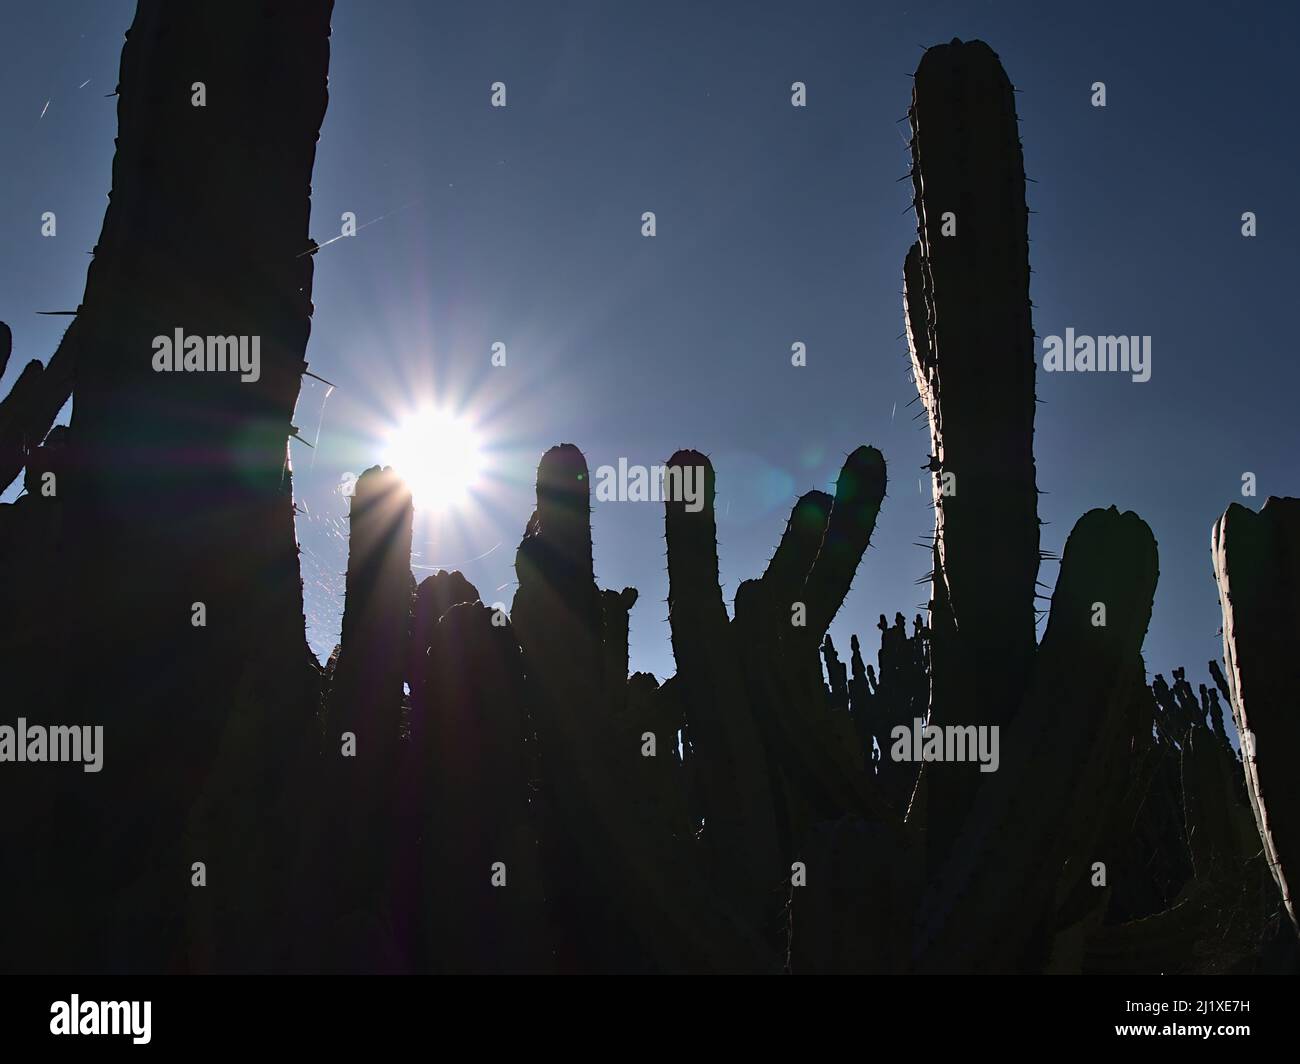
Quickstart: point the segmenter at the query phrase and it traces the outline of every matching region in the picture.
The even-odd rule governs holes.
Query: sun
[[[479,434],[469,421],[433,407],[425,407],[404,418],[389,434],[381,453],[382,464],[393,468],[403,479],[412,493],[414,505],[419,509],[446,511],[462,506],[480,484],[486,462]]]

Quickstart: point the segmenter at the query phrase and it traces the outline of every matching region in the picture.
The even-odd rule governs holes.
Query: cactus
[[[617,768],[631,753],[626,736],[620,748],[617,715],[602,704],[604,662],[622,658],[620,647],[603,648],[602,598],[593,577],[589,476],[584,456],[568,443],[547,451],[538,468],[536,509],[519,548],[516,566],[519,583],[510,617],[520,645],[539,750],[545,768],[539,792],[543,836],[543,871],[558,932],[557,955],[561,968],[626,970],[628,966],[674,970],[699,964],[701,957],[719,956],[714,940],[743,934],[714,927],[704,932],[707,901],[700,878],[677,854],[670,828],[638,819],[635,798],[623,789]],[[630,906],[641,919],[629,920],[623,913]],[[701,933],[681,936],[683,926]],[[610,625],[620,639],[621,625]]]
[[[397,926],[419,945],[411,963],[418,970],[459,971],[539,971],[549,966],[550,953],[537,832],[529,802],[535,774],[523,666],[514,634],[508,624],[494,624],[494,611],[475,601],[450,605],[431,630],[425,681],[413,701],[406,785],[399,806],[406,824],[405,843],[419,855],[416,869],[405,878],[406,891],[398,910],[408,915]]]
[[[764,770],[765,757],[757,726],[741,696],[743,682],[719,582],[714,508],[715,484],[711,462],[696,451],[678,451],[667,463],[669,473],[692,470],[703,479],[703,507],[693,514],[682,499],[667,501],[665,518],[669,579],[669,620],[685,718],[691,734],[692,754],[700,766],[696,773],[706,847],[712,858],[714,878],[736,902],[744,919],[759,925],[780,867],[775,808]]]
[[[353,499],[342,640],[320,677],[305,648],[284,447],[311,310],[306,188],[324,97],[329,3],[223,18],[144,0],[125,52],[114,195],[82,307],[49,366],[32,363],[0,410],[0,473],[26,471],[27,496],[0,508],[0,663],[33,720],[82,704],[92,685],[139,694],[139,720],[123,721],[114,756],[129,766],[153,765],[161,741],[182,766],[118,775],[108,800],[81,781],[20,792],[0,773],[6,851],[30,855],[0,882],[3,900],[20,912],[45,895],[66,924],[42,917],[0,928],[0,951],[15,968],[408,971],[1263,971],[1297,965],[1289,886],[1297,803],[1287,777],[1296,676],[1295,500],[1271,500],[1259,516],[1232,507],[1215,529],[1215,567],[1225,610],[1225,673],[1211,662],[1213,685],[1194,688],[1181,669],[1146,686],[1141,650],[1157,579],[1156,541],[1136,514],[1096,509],[1081,517],[1067,541],[1042,645],[1035,645],[1033,604],[1039,557],[1032,444],[1034,397],[1023,171],[1009,81],[985,44],[952,42],[922,57],[911,110],[918,239],[905,261],[905,321],[916,385],[930,419],[937,530],[929,618],[881,620],[874,665],[854,634],[846,664],[828,631],[861,564],[886,492],[885,458],[867,445],[848,453],[834,490],[798,498],[765,573],[738,586],[731,618],[720,589],[713,464],[697,450],[673,454],[668,476],[699,469],[702,507],[670,495],[664,512],[675,676],[629,675],[628,618],[638,594],[596,584],[587,461],[572,443],[545,452],[516,565],[519,584],[508,619],[458,572],[411,577],[411,496],[391,470],[367,470]],[[268,362],[261,385],[227,387],[152,376],[134,359],[165,318],[191,331],[260,329]],[[998,771],[891,757],[895,729],[927,716],[932,725],[997,725],[1004,730]],[[177,56],[203,55],[219,74],[247,73],[231,103],[191,130],[176,116]],[[93,634],[63,620],[72,589],[100,609],[117,604],[96,566],[141,582],[138,627]],[[152,687],[132,638],[169,646],[177,604],[203,596],[217,624],[196,631]],[[223,136],[253,153],[282,146],[280,164],[195,186],[208,138]],[[169,871],[207,854],[228,886],[196,897]],[[254,35],[290,55],[283,85],[239,59]],[[68,385],[76,356],[77,422],[50,432],[51,405]],[[153,138],[172,135],[194,155],[150,169]],[[251,552],[211,571],[200,553],[236,536]],[[137,441],[160,457],[155,466],[118,468],[112,456]],[[181,470],[177,450],[202,444],[218,456],[212,469]],[[1239,777],[1219,695],[1249,745]],[[51,500],[32,490],[49,471],[70,489]],[[215,228],[233,210],[252,220],[236,233]],[[73,858],[39,845],[53,825]],[[212,261],[187,252],[197,236]]]
[[[637,589],[628,587],[619,592],[603,589],[600,596],[601,610],[602,676],[603,684],[602,703],[617,715],[625,712],[628,696],[628,668],[629,612],[638,599]]]
[[[379,747],[386,756],[397,737],[412,607],[409,564],[413,521],[413,502],[409,491],[393,470],[376,466],[359,476],[350,505],[350,536],[340,648],[326,698],[327,740],[332,740],[344,730],[356,733],[359,745]]]
[[[1300,746],[1300,719],[1295,698],[1300,672],[1296,650],[1300,636],[1300,499],[1269,498],[1257,514],[1237,504],[1231,505],[1215,525],[1212,544],[1214,568],[1222,608],[1225,670],[1234,718],[1242,738],[1243,762],[1250,800],[1267,859],[1293,925],[1297,924],[1296,882],[1300,880],[1300,787],[1291,760]]]
[[[1046,957],[1045,921],[1063,873],[1079,879],[1088,850],[1087,831],[1098,819],[1095,802],[1108,794],[1107,774],[1118,766],[1132,726],[1123,719],[1129,697],[1141,687],[1139,649],[1147,626],[1156,579],[1155,545],[1148,528],[1133,514],[1120,515],[1113,509],[1085,514],[1067,542],[1047,633],[1039,652],[1035,677],[1015,725],[1003,733],[1000,769],[980,787],[957,843],[932,883],[917,943],[917,959],[921,968],[1002,970],[1041,967]],[[1091,626],[1089,604],[1098,598],[1111,604],[1114,623],[1102,628]],[[1006,882],[1016,882],[1018,898],[1016,916],[1001,920]]]
[[[40,442],[44,434],[36,432],[32,410],[39,400],[45,369],[39,361],[33,359],[23,369],[8,395],[0,403],[0,489],[7,487],[22,470],[30,453]]]
[[[568,946],[579,959],[573,963],[599,966],[612,918],[601,854],[608,851],[611,784],[604,776],[605,722],[600,712],[599,596],[594,580],[589,515],[589,480],[585,460],[575,446],[566,445],[548,450],[537,470],[537,508],[518,550],[516,566],[518,582],[510,617],[522,651],[540,750],[557,771],[546,778],[543,814],[549,842],[544,854],[560,923],[572,928],[580,940]],[[603,807],[594,819],[579,812],[594,801]],[[589,921],[584,925],[578,914],[585,912]]]
[[[852,662],[853,678],[850,684],[851,709],[865,764],[871,765],[887,801],[900,815],[906,812],[916,783],[916,765],[908,761],[896,761],[890,756],[891,736],[897,726],[911,727],[913,720],[925,718],[929,699],[929,631],[919,616],[915,619],[913,634],[909,638],[902,614],[896,614],[894,626],[888,625],[883,614],[879,619],[881,642],[878,658],[879,671],[863,663],[857,636],[852,637]]]
[[[175,632],[174,620],[198,598],[213,615],[251,616],[241,624],[213,625],[194,669],[234,660],[259,664],[267,653],[295,677],[294,699],[311,699],[310,653],[306,647],[286,452],[310,327],[312,264],[307,228],[315,147],[326,104],[331,2],[322,0],[269,11],[237,6],[218,12],[142,0],[124,46],[117,97],[120,131],[113,168],[114,185],[78,312],[45,373],[75,362],[76,400],[71,429],[77,476],[67,499],[79,573],[90,598],[111,603],[125,581],[138,589],[135,630],[120,640],[97,631],[104,671],[95,684],[129,683],[146,666],[158,678],[156,658],[141,663],[139,646]],[[260,337],[261,371],[254,382],[230,373],[159,373],[153,369],[154,337],[172,337],[178,327],[187,335]],[[203,109],[190,105],[196,62],[223,91]],[[229,690],[212,690],[212,715],[221,713]]]
[[[60,622],[45,642],[50,653],[75,647],[77,660],[56,694],[68,719],[84,719],[88,711],[113,734],[120,771],[91,788],[88,778],[71,783],[63,801],[86,812],[65,818],[62,846],[84,866],[80,885],[70,887],[71,869],[56,861],[12,886],[18,895],[71,896],[76,926],[25,929],[31,942],[49,939],[39,964],[77,966],[60,944],[95,940],[137,966],[160,971],[183,963],[172,937],[190,903],[158,870],[182,866],[185,841],[241,699],[259,703],[265,735],[236,780],[223,774],[230,803],[261,807],[272,835],[284,776],[264,770],[267,761],[284,763],[311,726],[319,673],[306,642],[286,446],[309,327],[311,274],[307,228],[312,164],[326,99],[330,1],[322,0],[265,10],[252,4],[210,9],[141,0],[123,49],[117,96],[119,127],[108,208],[73,322],[43,369],[34,362],[0,416],[0,479],[7,485],[33,454],[75,386],[75,401],[57,507],[62,530],[57,545],[68,573],[39,590]],[[262,371],[255,384],[204,373],[155,373],[153,339],[182,327],[187,335],[258,336]],[[221,803],[206,829],[214,865],[250,849],[238,833],[245,813]],[[197,69],[222,90],[205,110],[190,106],[190,87]],[[207,608],[207,626],[190,624],[195,602]],[[33,608],[27,600],[4,604],[22,614]]]
[[[452,606],[463,603],[474,603],[480,600],[479,592],[459,571],[447,572],[439,570],[418,584],[412,609],[408,662],[405,673],[405,680],[410,689],[414,703],[426,683],[428,654],[436,625]]]
[[[924,766],[907,817],[924,834],[929,868],[914,956],[919,968],[935,970],[1038,970],[1081,962],[1088,933],[1105,915],[1084,887],[1091,854],[1108,847],[1133,784],[1124,768],[1125,751],[1144,743],[1140,649],[1155,589],[1155,544],[1146,526],[1132,514],[1097,511],[1082,517],[1069,538],[1043,644],[1034,648],[1034,593],[1039,555],[1033,456],[1034,376],[1023,169],[1011,85],[993,52],[981,42],[955,42],[928,50],[917,69],[910,119],[918,240],[904,261],[904,313],[915,382],[930,419],[936,524],[930,628],[930,723],[1005,726],[1002,769],[983,782],[972,768],[938,763]],[[1017,913],[1005,921],[998,918],[1007,879],[1018,883]],[[1092,628],[1086,617],[1097,601],[1106,604],[1109,627]],[[971,683],[993,659],[999,663],[995,682]]]
[[[910,111],[912,172],[918,239],[905,264],[905,314],[915,381],[930,418],[936,530],[931,617],[934,695],[931,711],[934,724],[1007,725],[1019,704],[1005,693],[1022,691],[1030,680],[1035,642],[1034,593],[1039,561],[1039,533],[1033,452],[1034,386],[1033,333],[1030,319],[1027,220],[1024,175],[1012,86],[994,52],[983,41],[954,42],[927,49],[917,68]],[[950,842],[980,780],[959,766],[927,781],[931,818],[929,838],[937,857]],[[1001,684],[972,689],[967,680],[985,660],[1000,662]]]
[[[324,695],[321,786],[325,787],[325,812],[332,827],[322,848],[347,872],[341,876],[333,909],[316,917],[325,920],[365,907],[388,888],[387,858],[395,833],[391,824],[396,800],[394,770],[400,759],[404,679],[409,659],[408,643],[413,598],[410,565],[413,511],[411,494],[392,470],[376,466],[362,472],[350,502],[350,531],[345,606],[341,636]],[[382,967],[381,959],[372,952],[375,943],[362,937],[338,956],[338,966]]]
[[[62,345],[46,367],[37,360],[29,361],[9,393],[0,403],[0,491],[8,487],[49,433],[56,417],[71,394],[73,381],[72,358],[68,345]],[[0,378],[4,373],[12,352],[12,331],[7,324],[0,322]]]

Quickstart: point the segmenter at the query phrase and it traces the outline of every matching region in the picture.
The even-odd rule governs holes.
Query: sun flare
[[[446,411],[430,407],[421,409],[402,420],[388,436],[381,455],[382,463],[393,468],[404,480],[412,493],[414,505],[419,509],[447,511],[464,504],[479,484],[484,470],[485,460],[480,436],[471,423]]]

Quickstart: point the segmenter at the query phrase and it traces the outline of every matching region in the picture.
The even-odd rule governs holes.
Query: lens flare
[[[405,481],[412,493],[414,504],[419,509],[448,511],[464,504],[480,484],[485,464],[482,442],[474,426],[466,420],[439,409],[430,407],[421,409],[402,420],[389,435],[381,454],[381,463],[393,468]]]

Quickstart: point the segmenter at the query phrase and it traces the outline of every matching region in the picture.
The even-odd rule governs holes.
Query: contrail
[[[356,227],[356,232],[404,210],[421,201],[417,199],[409,202]],[[344,233],[337,236],[302,253],[297,257],[314,254],[323,248],[345,237]]]

